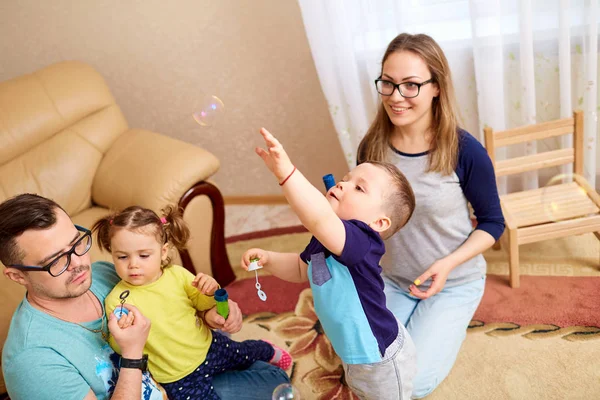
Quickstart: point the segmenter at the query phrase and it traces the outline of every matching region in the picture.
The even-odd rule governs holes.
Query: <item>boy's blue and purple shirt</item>
[[[397,337],[399,330],[396,318],[386,307],[384,284],[381,275],[382,270],[379,264],[385,249],[384,243],[379,234],[363,222],[356,220],[342,220],[346,231],[346,240],[342,254],[338,256],[334,255],[328,250],[314,237],[300,255],[301,259],[308,264],[308,276],[313,294],[315,310],[322,326],[339,357],[347,364],[367,364],[381,361],[386,349]]]

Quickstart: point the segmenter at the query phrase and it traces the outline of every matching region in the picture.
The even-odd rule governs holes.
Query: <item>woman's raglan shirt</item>
[[[497,240],[504,230],[504,219],[501,209],[496,184],[496,179],[492,163],[484,147],[470,133],[460,130],[458,162],[455,171],[448,176],[437,172],[426,172],[429,164],[429,152],[414,154],[407,154],[391,148],[389,154],[389,161],[396,165],[410,182],[416,197],[416,206],[413,214],[407,225],[385,242],[386,252],[382,260],[383,273],[406,291],[411,283],[424,272],[437,260],[449,255],[464,243],[473,231],[473,227],[469,214],[468,203],[472,205],[477,222],[476,229],[485,231]],[[450,271],[445,287],[452,287],[482,278],[486,272],[486,262],[480,254]],[[430,285],[429,280],[419,287],[424,289]]]

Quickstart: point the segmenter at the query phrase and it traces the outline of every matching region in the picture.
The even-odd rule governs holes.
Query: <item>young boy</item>
[[[282,146],[273,135],[263,128],[261,132],[268,149],[257,148],[256,152],[276,177],[289,203],[304,225],[314,235],[303,253],[279,253],[251,248],[242,256],[242,267],[247,270],[252,259],[259,258],[259,264],[274,275],[287,281],[298,282],[309,280],[313,294],[315,310],[325,332],[342,361],[348,385],[362,399],[410,399],[413,378],[416,373],[416,350],[406,330],[386,307],[380,260],[385,251],[383,240],[391,236],[407,223],[415,207],[414,194],[408,181],[394,165],[382,162],[369,162],[358,165],[323,196],[293,165]]]

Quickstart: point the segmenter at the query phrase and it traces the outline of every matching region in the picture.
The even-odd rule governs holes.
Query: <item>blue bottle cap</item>
[[[328,174],[324,176],[323,177],[323,181],[325,185],[326,190],[328,191],[331,187],[335,186],[335,180],[333,175],[332,174]]]
[[[228,294],[226,290],[221,288],[215,291],[214,296],[215,301],[220,302],[224,302],[228,300]]]
[[[129,314],[129,311],[126,309],[119,306],[118,307],[114,309],[113,313],[117,318],[118,321],[121,317]]]

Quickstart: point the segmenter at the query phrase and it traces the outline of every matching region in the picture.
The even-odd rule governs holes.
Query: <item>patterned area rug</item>
[[[507,259],[505,252],[489,250],[485,255],[488,262],[488,276],[484,298],[469,328],[467,337],[456,363],[449,376],[428,399],[600,399],[600,244],[592,234],[521,246],[521,289],[512,289],[508,286]],[[294,357],[294,363],[290,372],[293,384],[301,393],[304,400],[355,399],[345,384],[341,365],[321,327],[314,311],[311,292],[307,284],[290,284],[259,271],[259,280],[268,297],[266,302],[260,301],[256,294],[254,275],[237,267],[236,273],[238,280],[228,287],[231,298],[238,301],[246,317],[244,327],[234,339],[265,338],[289,349]],[[262,232],[229,239],[228,250],[232,264],[237,265],[243,252],[249,248],[256,247],[279,251],[301,251],[311,236],[299,229],[275,232]]]

